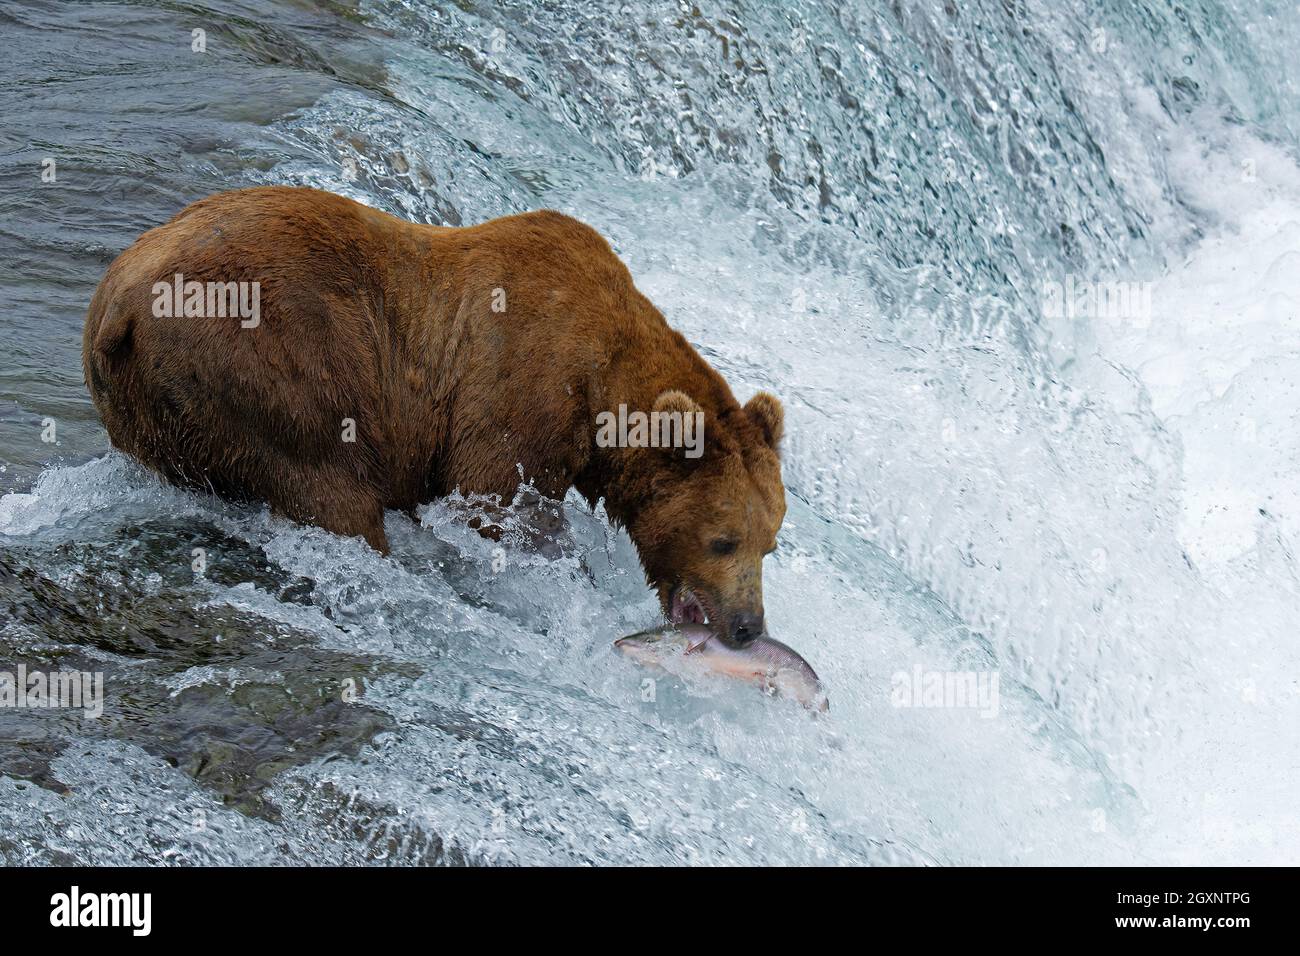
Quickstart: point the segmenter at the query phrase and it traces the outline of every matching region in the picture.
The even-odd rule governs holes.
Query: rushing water
[[[0,329],[0,667],[103,672],[105,713],[0,709],[0,862],[500,862],[991,863],[1293,861],[1300,846],[1300,648],[1300,168],[1300,14],[1289,4],[1087,0],[659,3],[653,2],[211,2],[0,4]],[[789,515],[765,582],[771,632],[807,655],[827,683],[833,710],[821,720],[743,688],[650,677],[609,647],[657,618],[628,537],[571,497],[575,553],[555,561],[479,539],[442,502],[387,522],[393,555],[162,484],[109,449],[81,379],[80,332],[87,302],[106,265],[139,234],[210,191],[260,183],[314,184],[421,222],[461,224],[540,206],[570,211],[607,234],[646,292],[744,397],[766,387],[786,401]],[[997,709],[897,707],[897,673],[996,672]],[[1133,282],[1128,308],[1053,308],[1053,290],[1071,284]]]

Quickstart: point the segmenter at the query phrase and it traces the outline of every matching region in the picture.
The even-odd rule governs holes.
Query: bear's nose
[[[732,643],[743,648],[763,633],[764,624],[763,613],[741,612],[732,618],[730,635]]]

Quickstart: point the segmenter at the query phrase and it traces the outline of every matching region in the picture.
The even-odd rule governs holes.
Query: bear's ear
[[[770,393],[759,391],[744,405],[744,410],[759,427],[767,444],[775,450],[783,435],[783,408],[779,400]]]

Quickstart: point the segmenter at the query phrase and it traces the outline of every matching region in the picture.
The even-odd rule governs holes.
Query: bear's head
[[[640,453],[655,456],[648,497],[631,522],[628,530],[636,543],[649,583],[656,589],[666,615],[674,622],[707,623],[717,636],[733,646],[743,646],[764,632],[762,561],[774,548],[786,508],[778,451],[783,429],[783,409],[776,397],[760,391],[743,408],[735,405],[721,415],[702,418],[704,430],[697,448],[645,448]],[[654,412],[696,415],[701,407],[686,394],[675,390],[662,393],[655,402]]]

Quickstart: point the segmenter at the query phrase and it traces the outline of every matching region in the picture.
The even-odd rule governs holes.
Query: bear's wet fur
[[[761,565],[786,512],[777,450],[782,431],[781,403],[765,392],[739,406],[725,381],[635,288],[628,270],[596,231],[566,215],[547,210],[508,216],[470,227],[435,227],[408,222],[328,192],[304,188],[266,187],[219,193],[190,205],[164,225],[147,232],[113,262],[90,303],[82,344],[86,381],[113,444],[175,483],[235,499],[267,501],[278,514],[344,535],[358,535],[385,553],[384,508],[407,510],[454,491],[511,500],[522,480],[556,500],[571,486],[627,528],[666,612],[680,619],[707,615],[718,632],[741,641],[762,629]],[[704,414],[703,454],[693,459],[680,448],[604,447],[595,440],[597,415],[620,407]],[[257,320],[156,313],[161,289],[184,283],[256,283]]]

